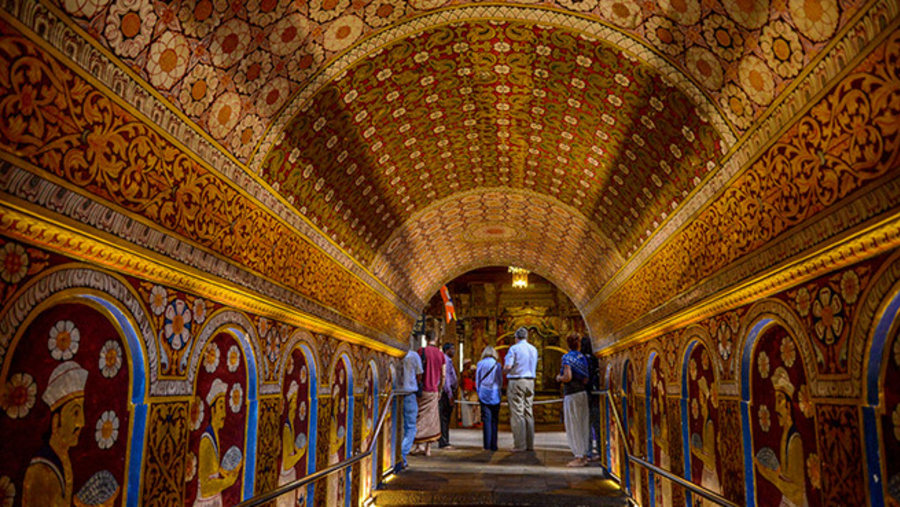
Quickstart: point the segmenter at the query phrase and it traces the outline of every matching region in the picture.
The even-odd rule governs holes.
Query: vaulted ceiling
[[[515,263],[532,269],[560,286],[580,308],[596,307],[598,293],[610,294],[629,266],[641,264],[640,251],[659,247],[713,197],[737,170],[734,154],[768,122],[857,13],[862,0],[572,0],[478,3],[438,0],[391,1],[387,0],[186,0],[169,2],[92,0],[59,0],[57,5],[210,143],[346,254],[413,307],[421,307],[441,283],[473,267]],[[776,121],[753,146],[764,146],[781,126]]]

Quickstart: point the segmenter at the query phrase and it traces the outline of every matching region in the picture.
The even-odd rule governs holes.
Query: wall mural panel
[[[774,325],[760,336],[755,345],[749,371],[751,394],[750,419],[755,480],[756,501],[765,505],[779,505],[786,501],[798,506],[820,504],[821,466],[816,444],[815,405],[810,396],[810,389],[804,365],[794,338],[782,326]]]
[[[314,412],[312,404],[316,402],[312,386],[316,383],[306,356],[301,346],[297,346],[291,352],[285,367],[282,389],[283,409],[279,431],[281,436],[280,442],[280,463],[278,481],[279,487],[307,475],[311,453],[309,448],[311,429],[315,429],[310,422]],[[282,495],[277,502],[277,507],[290,507],[306,501],[307,493],[304,489],[293,493]]]
[[[328,434],[328,465],[337,463],[349,456],[350,448],[350,401],[352,394],[352,386],[351,371],[348,366],[346,356],[338,356],[332,370],[331,399]],[[347,490],[350,472],[348,469],[345,473],[332,474],[327,480],[327,505],[332,506],[343,505],[349,501]]]
[[[64,486],[67,505],[73,496],[120,505],[201,505],[222,499],[227,506],[253,493],[271,489],[278,483],[292,387],[296,383],[295,425],[305,427],[290,442],[302,455],[294,468],[298,477],[309,472],[309,446],[315,445],[315,427],[328,428],[329,412],[317,413],[313,362],[316,355],[334,357],[339,349],[343,371],[352,372],[351,365],[387,364],[388,357],[356,344],[347,344],[326,335],[316,335],[255,315],[247,315],[200,296],[128,276],[110,274],[75,262],[65,256],[0,238],[0,296],[5,297],[0,318],[0,431],[22,437],[0,442],[0,501],[1,505],[48,505],[48,501],[30,496],[54,493],[53,480]],[[255,384],[247,385],[256,370],[272,378],[260,388],[258,429],[252,418],[256,411]],[[45,437],[53,445],[66,423],[71,429],[70,442],[46,449]],[[355,494],[359,484],[345,481],[344,497]],[[56,469],[61,470],[61,479],[42,480]],[[52,415],[50,404],[61,404]],[[350,393],[345,374],[344,393]],[[362,392],[358,403],[367,404]],[[80,407],[81,415],[69,413]]]
[[[243,484],[241,480],[247,447],[246,439],[248,420],[246,396],[249,379],[245,359],[238,341],[230,332],[218,332],[202,349],[202,366],[197,376],[191,409],[190,426],[191,430],[186,475],[187,487],[186,506],[203,507],[219,504],[232,505],[243,499]]]
[[[654,464],[665,470],[672,470],[672,460],[677,458],[670,455],[670,438],[674,437],[670,431],[667,410],[666,383],[666,376],[659,353],[652,353],[648,370],[646,396],[650,407],[648,425],[649,432],[648,445],[648,450]],[[668,480],[653,473],[653,480],[650,486],[652,499],[652,505],[670,507],[672,506],[672,483]]]
[[[0,475],[16,494],[4,497],[12,505],[49,505],[59,503],[67,505],[77,501],[89,504],[122,503],[126,487],[133,408],[129,402],[132,385],[129,372],[131,358],[121,332],[105,313],[95,306],[65,299],[33,314],[33,320],[21,329],[7,355],[0,378],[3,389],[0,434],[18,437],[0,439]]]
[[[900,506],[900,460],[895,458],[900,455],[900,331],[895,321],[892,336],[886,340],[882,362],[883,373],[881,377],[880,390],[883,394],[882,411],[879,419],[881,434],[881,455],[884,460],[882,473],[884,490],[883,497],[889,506]]]
[[[722,495],[722,488],[720,479],[723,475],[720,465],[721,460],[718,446],[720,433],[716,430],[719,419],[719,397],[713,358],[704,343],[699,341],[694,344],[687,359],[687,376],[682,379],[687,397],[683,399],[684,405],[683,421],[687,422],[683,430],[688,435],[690,478],[703,487]],[[697,497],[694,504],[708,505],[708,501]]]
[[[900,385],[900,361],[897,316],[900,312],[900,253],[894,250],[791,287],[764,300],[739,307],[600,356],[610,367],[610,388],[619,393],[620,379],[634,375],[630,358],[647,357],[648,343],[660,354],[658,359],[668,380],[682,384],[683,449],[678,458],[690,468],[690,479],[739,504],[747,502],[746,490],[751,487],[757,505],[778,505],[783,498],[798,505],[865,504],[884,498],[886,505],[898,505],[896,484],[900,484],[900,469],[891,458],[900,452],[900,433],[893,435],[900,398],[893,386]],[[628,419],[628,432],[632,439],[646,408],[630,409],[628,398],[640,399],[640,393],[628,394],[619,407]],[[669,366],[670,351],[683,350],[681,368]],[[642,491],[641,478],[631,473],[632,489]],[[652,402],[656,390],[651,385],[647,395],[651,396],[650,415],[655,424]],[[880,470],[882,479],[872,482],[872,470]],[[607,444],[611,449],[617,443],[612,432]],[[747,387],[746,402],[741,401],[744,383]],[[704,504],[694,495],[693,504]],[[877,374],[866,369],[881,368]]]

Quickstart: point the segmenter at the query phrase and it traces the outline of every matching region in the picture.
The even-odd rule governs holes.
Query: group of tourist
[[[398,389],[402,394],[403,432],[401,447],[401,459],[394,471],[406,469],[408,454],[431,455],[431,444],[437,440],[440,448],[452,448],[449,442],[449,426],[458,385],[457,374],[452,364],[456,349],[449,343],[438,349],[435,336],[430,331],[426,333],[426,346],[418,348],[417,337],[411,338],[409,351],[402,361]],[[494,451],[498,449],[498,428],[503,376],[507,378],[507,397],[513,441],[512,452],[530,451],[534,449],[534,389],[538,355],[537,349],[528,342],[528,329],[521,327],[515,331],[516,343],[509,348],[502,365],[496,350],[491,346],[485,347],[474,370],[474,386],[480,407],[484,449]],[[597,361],[591,352],[590,338],[572,334],[566,339],[570,351],[562,357],[561,372],[555,377],[564,387],[564,414],[567,439],[575,458],[568,466],[585,466],[591,460],[592,434],[599,435],[599,406],[596,400],[591,400],[591,391],[597,389]]]

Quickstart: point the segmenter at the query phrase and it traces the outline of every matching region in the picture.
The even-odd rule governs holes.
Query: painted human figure
[[[227,384],[216,377],[213,381],[206,399],[210,409],[210,423],[201,436],[199,447],[199,464],[197,497],[194,503],[194,507],[223,507],[222,492],[233,484],[238,478],[243,460],[231,470],[223,469],[220,462],[219,432],[224,426],[226,415],[226,400]]]
[[[671,460],[668,452],[669,440],[669,428],[666,413],[660,408],[659,437],[658,435],[659,455],[659,466],[665,470],[671,470]],[[669,480],[657,475],[656,478],[656,505],[666,507],[671,507],[673,495],[672,488],[672,484]],[[662,395],[660,398],[660,407],[664,399]]]
[[[808,505],[805,480],[802,438],[793,421],[792,412],[793,407],[792,398],[795,388],[791,382],[787,372],[783,367],[778,367],[772,375],[771,379],[775,393],[775,409],[782,431],[779,452],[779,463],[775,469],[760,464],[756,457],[757,469],[761,475],[779,489],[783,496],[778,507],[804,507]]]
[[[278,481],[279,487],[297,480],[295,465],[304,457],[307,446],[304,440],[302,447],[298,447],[296,442],[297,436],[295,428],[296,424],[298,401],[299,386],[296,381],[292,381],[287,394],[287,418],[282,430],[282,455],[281,468]],[[276,507],[293,507],[302,502],[304,498],[303,492],[299,489],[280,496],[277,500]]]
[[[73,361],[66,361],[58,366],[52,373],[49,379],[47,388],[42,396],[43,401],[50,407],[51,415],[50,433],[43,446],[32,459],[26,471],[24,481],[22,503],[23,507],[38,506],[45,507],[72,506],[74,483],[72,466],[68,450],[77,445],[81,431],[85,424],[84,413],[84,390],[89,372]]]
[[[701,486],[717,493],[721,493],[721,487],[717,471],[716,454],[716,437],[714,424],[710,415],[710,406],[713,402],[711,391],[716,389],[714,382],[710,388],[705,377],[701,377],[698,382],[700,397],[700,410],[703,423],[703,430],[700,447],[691,442],[691,453],[702,462]],[[702,505],[712,503],[704,499]]]

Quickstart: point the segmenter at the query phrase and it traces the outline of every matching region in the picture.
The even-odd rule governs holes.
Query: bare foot
[[[586,466],[588,462],[587,461],[584,457],[578,457],[569,462],[566,466],[569,467],[582,467]]]

